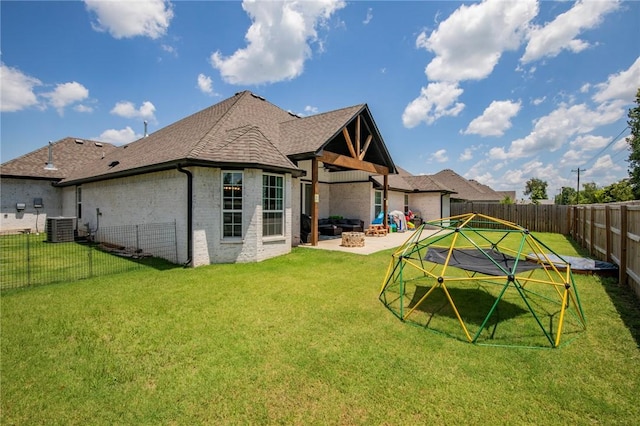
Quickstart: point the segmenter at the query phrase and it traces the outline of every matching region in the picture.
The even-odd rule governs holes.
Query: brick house
[[[221,102],[176,122],[132,143],[118,147],[102,144],[103,149],[90,160],[61,172],[50,185],[57,208],[52,214],[77,218],[76,230],[79,235],[97,225],[111,226],[166,222],[175,222],[179,262],[195,266],[216,263],[255,262],[286,253],[300,243],[300,214],[321,218],[336,215],[359,219],[368,225],[381,211],[404,210],[414,202],[435,218],[448,211],[449,196],[453,191],[426,176],[411,176],[395,166],[367,105],[363,104],[306,117],[298,117],[245,90]],[[5,203],[4,186],[10,171],[20,167],[20,158],[2,165],[3,211],[14,211],[13,198]],[[311,244],[317,244],[317,220],[312,220]],[[2,221],[2,229],[31,225]],[[73,159],[61,158],[54,164],[60,168]],[[53,144],[54,157],[58,145]]]

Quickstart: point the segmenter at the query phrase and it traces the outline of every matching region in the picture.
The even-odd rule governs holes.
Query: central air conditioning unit
[[[74,242],[74,222],[75,218],[71,217],[52,217],[46,219],[46,226],[47,242]]]

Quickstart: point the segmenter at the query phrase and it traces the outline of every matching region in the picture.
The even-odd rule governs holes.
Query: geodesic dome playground
[[[393,253],[379,295],[381,302],[397,317],[404,322],[476,344],[541,347],[556,347],[571,340],[587,327],[570,264],[526,229],[514,223],[476,213],[462,215],[425,222]]]

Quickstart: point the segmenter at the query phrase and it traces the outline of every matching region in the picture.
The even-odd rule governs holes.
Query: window
[[[78,220],[83,218],[82,217],[82,190],[81,186],[77,186],[76,189],[76,215]]]
[[[242,237],[242,223],[243,211],[242,213],[243,203],[242,199],[243,191],[243,172],[223,172],[223,185],[222,192],[223,206],[222,210],[223,224],[223,237],[227,238],[236,237]]]
[[[409,212],[409,196],[408,194],[404,194],[404,212],[405,214]]]
[[[378,216],[382,211],[382,192],[376,190],[374,193],[374,217],[378,218]]]
[[[283,229],[284,229],[283,221],[284,215],[284,200],[283,177],[278,175],[273,175],[265,174],[263,177],[263,236],[279,236],[284,235]]]

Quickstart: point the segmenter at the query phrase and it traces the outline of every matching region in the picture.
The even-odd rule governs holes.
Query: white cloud
[[[307,105],[304,109],[305,113],[313,115],[318,113],[318,108],[313,106]]]
[[[593,166],[587,168],[583,176],[588,179],[596,177],[601,178],[597,180],[608,181],[616,181],[619,179],[616,179],[613,172],[621,171],[623,168],[615,164],[612,160],[611,156],[607,154],[597,159]]]
[[[515,102],[508,101],[493,101],[484,111],[482,115],[471,121],[466,130],[461,133],[466,134],[476,134],[482,136],[502,136],[506,130],[511,127],[511,119],[519,113],[521,106],[521,101]]]
[[[111,111],[112,114],[120,116],[125,118],[150,120],[151,121],[156,122],[155,113],[155,107],[151,102],[145,101],[137,110],[133,103],[128,101],[122,101],[117,103]]]
[[[463,93],[463,89],[459,88],[457,83],[439,82],[434,83],[429,83],[428,86],[421,89],[420,96],[412,101],[405,109],[402,116],[403,123],[405,127],[410,128],[417,126],[422,120],[427,124],[431,124],[438,119],[444,116],[457,116],[465,107],[464,103],[456,102],[459,96]]]
[[[225,82],[233,84],[259,84],[290,80],[300,75],[303,71],[305,61],[311,56],[310,43],[318,42],[317,27],[325,24],[334,12],[344,7],[346,3],[342,0],[308,1],[281,1],[277,2],[257,1],[244,1],[242,6],[253,21],[245,36],[247,46],[238,50],[228,57],[223,57],[219,50],[212,54],[210,59],[213,67],[219,70]]]
[[[628,69],[615,74],[609,75],[608,79],[606,83],[601,83],[596,85],[597,90],[592,99],[597,102],[602,102],[620,99],[631,103],[634,100],[637,90],[640,86],[640,57],[638,57],[632,65]]]
[[[131,127],[127,126],[126,128],[119,130],[113,129],[109,129],[101,133],[98,137],[94,139],[118,145],[125,144],[137,140],[143,136],[135,133]]]
[[[446,155],[446,151],[445,149],[441,149],[431,154],[430,159],[439,163],[442,163],[448,161],[448,156]]]
[[[540,105],[541,104],[546,100],[546,96],[544,96],[540,98],[535,98],[531,103],[536,106]]]
[[[372,8],[368,8],[366,17],[362,24],[364,24],[366,25],[370,23],[373,18]]]
[[[15,112],[38,104],[37,95],[33,92],[34,87],[42,85],[41,81],[33,77],[27,75],[15,68],[9,67],[0,62],[0,111],[5,112]]]
[[[73,107],[73,108],[76,112],[85,113],[92,113],[93,111],[93,107],[81,104],[79,104]]]
[[[590,135],[583,135],[579,136],[570,142],[569,146],[573,149],[578,149],[584,152],[586,151],[590,151],[602,148],[612,141],[612,137],[606,137]]]
[[[197,80],[197,84],[199,89],[204,93],[209,94],[213,94],[212,79],[208,76],[204,75],[202,73],[198,75]]]
[[[85,0],[87,10],[96,14],[96,21],[91,24],[96,31],[107,31],[116,39],[144,36],[156,39],[165,34],[173,17],[173,13],[171,4],[162,0],[125,1]]]
[[[471,148],[467,148],[460,154],[459,159],[459,161],[467,161],[472,159],[473,157],[473,152]]]
[[[489,154],[492,158],[501,159],[507,159],[520,158],[532,156],[542,151],[554,152],[564,145],[569,139],[577,135],[583,135],[601,126],[613,123],[624,117],[626,112],[621,103],[605,103],[594,109],[590,109],[585,103],[571,106],[562,105],[551,113],[537,120],[531,133],[523,138],[513,141],[508,150],[497,147],[491,149]]]
[[[49,104],[55,108],[61,116],[63,115],[65,107],[88,98],[89,92],[82,84],[75,82],[71,82],[67,83],[57,84],[55,89],[51,92],[42,94],[42,96],[49,99]]]
[[[532,28],[528,35],[529,40],[521,60],[522,63],[528,63],[546,57],[555,57],[563,50],[569,50],[575,53],[579,52],[589,47],[589,43],[576,38],[581,32],[595,27],[599,25],[604,15],[618,8],[618,1],[588,1],[578,0],[570,10],[557,16],[553,21],[541,27],[537,26]]]
[[[538,3],[534,0],[507,1],[499,0],[486,0],[481,3],[461,6],[445,20],[428,36],[423,32],[417,37],[416,46],[433,52],[436,56],[427,66],[425,71],[429,80],[446,81],[479,80],[487,77],[492,71],[504,51],[517,49],[520,45],[529,22],[538,14]]]

